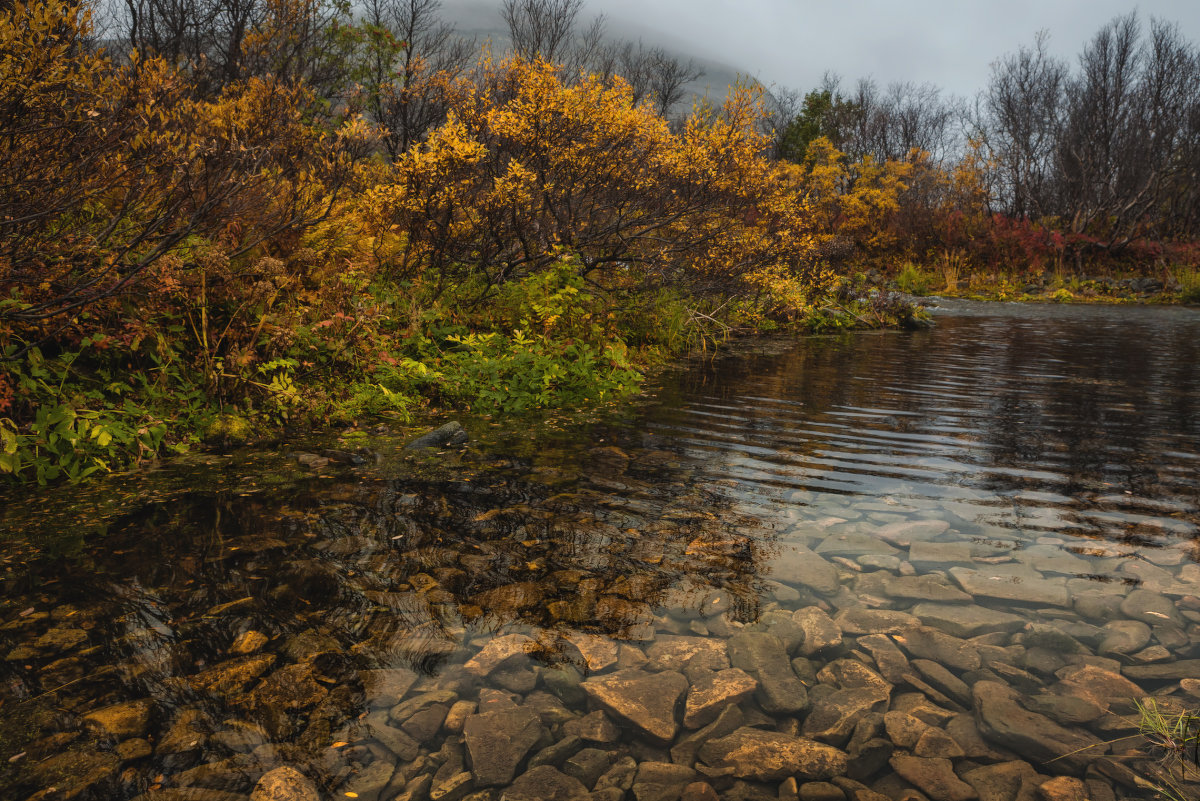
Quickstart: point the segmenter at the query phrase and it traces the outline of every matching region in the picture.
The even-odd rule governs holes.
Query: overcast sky
[[[1144,19],[1153,16],[1177,22],[1188,39],[1200,44],[1200,0],[1146,0],[1137,5],[1119,0],[1006,0],[1002,3],[973,0],[851,0],[817,2],[811,0],[585,0],[588,12],[604,12],[616,22],[636,23],[686,41],[694,52],[726,63],[763,81],[801,89],[813,88],[826,70],[837,73],[849,84],[861,77],[872,77],[883,85],[895,80],[929,81],[952,93],[970,97],[986,83],[990,63],[1002,54],[1031,43],[1039,29],[1049,30],[1053,52],[1073,60],[1085,41],[1111,18],[1137,8]]]

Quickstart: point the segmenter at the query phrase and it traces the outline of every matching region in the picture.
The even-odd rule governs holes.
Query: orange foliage
[[[460,86],[445,124],[396,160],[393,175],[367,192],[359,209],[375,237],[392,236],[408,245],[397,257],[395,272],[402,277],[435,275],[444,280],[474,279],[488,288],[549,266],[564,249],[578,254],[581,275],[609,289],[666,285],[684,287],[732,287],[749,281],[760,286],[786,278],[809,290],[817,290],[829,278],[814,268],[803,206],[779,167],[762,156],[766,143],[755,130],[757,100],[746,90],[737,91],[722,108],[694,115],[680,134],[673,134],[664,119],[635,102],[626,82],[592,77],[567,84],[554,65],[513,59],[487,65],[481,81]]]
[[[319,134],[308,120],[312,97],[304,87],[255,78],[230,88],[211,101],[191,96],[187,76],[161,60],[134,55],[122,66],[85,46],[91,20],[77,5],[57,0],[21,6],[0,18],[0,130],[0,171],[8,178],[0,192],[0,277],[6,289],[0,309],[0,346],[8,336],[30,343],[71,326],[81,310],[115,311],[119,300],[153,277],[165,290],[163,301],[199,284],[188,244],[196,237],[208,237],[230,255],[245,252],[272,236],[319,218],[327,210],[331,191],[344,182],[350,168],[336,136]]]

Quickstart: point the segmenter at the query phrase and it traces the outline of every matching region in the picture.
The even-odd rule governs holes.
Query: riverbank
[[[539,409],[583,410],[623,403],[638,393],[647,375],[690,353],[712,354],[731,339],[774,331],[796,336],[811,332],[923,324],[924,314],[904,297],[892,293],[841,291],[793,316],[777,317],[763,304],[727,296],[704,298],[668,293],[608,296],[586,285],[567,258],[549,272],[507,284],[496,297],[472,307],[455,293],[430,302],[417,314],[402,305],[410,301],[385,285],[374,285],[348,300],[356,314],[340,314],[288,334],[287,348],[269,361],[248,352],[240,369],[235,355],[220,357],[207,366],[191,364],[188,350],[166,336],[128,341],[102,335],[85,338],[74,351],[32,349],[19,361],[6,362],[7,418],[0,417],[0,480],[44,484],[79,481],[195,450],[271,445],[283,439],[314,432],[409,426],[455,414],[512,416]]]
[[[964,273],[924,269],[908,263],[890,279],[875,271],[867,279],[879,285],[919,296],[937,295],[975,300],[1011,302],[1098,303],[1135,303],[1200,305],[1200,271],[1194,267],[1161,268],[1149,271],[1111,272],[1077,275],[1059,272],[987,273]]]

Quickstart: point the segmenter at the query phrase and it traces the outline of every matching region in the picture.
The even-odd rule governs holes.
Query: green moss
[[[224,413],[216,416],[203,432],[203,439],[210,443],[228,445],[239,445],[246,444],[252,437],[254,433],[254,428],[250,421],[241,415]]]

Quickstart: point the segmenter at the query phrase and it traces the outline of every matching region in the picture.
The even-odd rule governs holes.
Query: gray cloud
[[[933,0],[845,0],[841,3],[779,0],[588,0],[587,11],[606,13],[616,24],[642,26],[687,44],[690,53],[725,63],[764,82],[799,88],[812,88],[828,70],[850,81],[869,76],[884,84],[897,80],[933,83],[955,94],[971,96],[986,83],[990,62],[1022,45],[1031,44],[1038,30],[1049,29],[1053,51],[1072,60],[1089,37],[1108,20],[1134,8],[1121,0],[1012,0],[1005,3]],[[1195,0],[1146,0],[1137,7],[1144,19],[1154,16],[1179,23],[1185,36],[1200,43],[1200,3]]]

